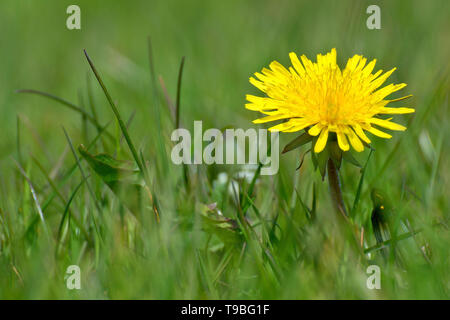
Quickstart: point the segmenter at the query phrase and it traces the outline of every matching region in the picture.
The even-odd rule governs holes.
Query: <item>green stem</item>
[[[343,199],[340,181],[338,171],[331,157],[328,161],[328,177],[330,192],[334,208],[337,213],[343,216],[345,220],[348,220],[348,216]]]
[[[341,223],[337,223],[340,227],[343,234],[351,235],[354,239],[351,243],[357,252],[363,257],[364,257],[362,249],[362,243],[360,243],[358,235],[359,231],[357,227],[353,225],[347,213],[343,199],[341,186],[340,182],[338,169],[336,167],[334,161],[330,158],[327,163],[328,167],[328,178],[331,196],[334,208],[338,216],[342,217]]]

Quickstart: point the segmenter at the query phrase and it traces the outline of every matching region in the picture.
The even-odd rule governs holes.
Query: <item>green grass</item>
[[[65,28],[66,10],[71,1],[22,2],[7,0],[0,4],[0,30],[9,30],[2,35],[0,95],[2,138],[0,142],[0,299],[175,299],[413,299],[450,298],[449,224],[450,170],[448,137],[450,133],[448,100],[449,84],[449,1],[376,1],[381,8],[382,30],[367,30],[365,8],[372,3],[361,1],[136,1],[126,7],[118,3],[81,0],[82,30],[70,31]],[[417,113],[394,118],[408,127],[408,131],[394,134],[391,140],[373,138],[373,150],[354,155],[364,171],[344,161],[341,170],[344,200],[356,226],[364,228],[366,255],[355,250],[353,235],[342,230],[331,204],[327,183],[315,169],[308,153],[300,169],[296,171],[307,145],[280,156],[280,172],[274,176],[256,176],[248,181],[236,178],[223,184],[218,176],[224,172],[232,178],[243,166],[176,166],[170,161],[171,131],[179,125],[193,130],[193,120],[203,120],[203,128],[251,127],[256,114],[244,108],[245,94],[258,92],[248,82],[248,77],[275,59],[286,65],[290,50],[314,58],[315,54],[327,52],[336,46],[340,66],[355,52],[377,60],[377,69],[398,68],[390,80],[409,84],[402,92],[414,97],[394,105],[415,107]],[[390,212],[390,227],[399,238],[385,242],[386,249],[379,250],[371,220],[371,211],[380,207],[370,199],[374,189],[383,194],[382,204]],[[67,290],[64,278],[67,266],[79,264],[82,274],[81,290]],[[380,265],[382,290],[367,290],[365,269],[372,264]],[[105,171],[95,170],[77,148],[82,143],[90,154],[106,153],[115,159],[102,156]],[[104,86],[99,84],[82,50],[87,51]],[[299,134],[281,134],[281,149]],[[16,91],[20,89],[34,89],[53,95],[48,97]],[[145,183],[148,188],[136,187],[135,182]],[[151,39],[151,56],[148,50],[148,35]]]

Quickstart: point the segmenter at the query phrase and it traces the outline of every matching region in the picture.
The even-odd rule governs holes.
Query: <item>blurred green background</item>
[[[448,101],[450,40],[449,1],[236,1],[27,1],[3,0],[0,4],[0,64],[0,98],[2,138],[0,142],[0,244],[0,298],[394,298],[449,298],[449,235],[448,231],[450,175],[447,138],[450,134]],[[203,128],[252,127],[257,114],[244,108],[245,93],[260,94],[248,83],[248,77],[274,60],[289,66],[288,52],[294,51],[315,60],[316,53],[326,53],[333,47],[337,48],[339,65],[343,66],[354,53],[377,59],[376,70],[398,68],[387,82],[404,82],[409,85],[394,97],[413,94],[413,98],[395,104],[416,108],[413,116],[395,116],[396,122],[407,124],[408,131],[394,134],[391,140],[373,139],[374,153],[368,165],[361,199],[355,220],[362,225],[369,224],[372,207],[370,192],[373,187],[382,189],[391,203],[396,216],[411,222],[412,228],[424,230],[402,248],[402,262],[377,260],[383,267],[383,289],[375,292],[365,289],[365,265],[336,237],[326,184],[313,169],[309,157],[300,171],[296,171],[299,159],[298,151],[281,156],[281,169],[276,177],[260,177],[255,194],[255,202],[265,220],[273,222],[276,216],[281,230],[266,242],[278,268],[262,258],[258,248],[247,255],[242,248],[232,249],[224,245],[215,251],[210,251],[206,233],[197,225],[198,204],[216,202],[218,197],[229,204],[220,208],[229,218],[237,211],[231,195],[223,195],[214,183],[221,169],[231,175],[240,168],[190,168],[196,182],[190,190],[183,190],[179,167],[167,164],[157,148],[160,136],[168,154],[173,126],[161,86],[163,81],[171,100],[175,101],[178,70],[182,56],[186,56],[181,93],[181,123],[191,130],[194,120],[203,120]],[[118,217],[117,201],[112,195],[105,201],[107,189],[98,178],[91,181],[103,209],[99,212],[84,185],[71,208],[85,226],[94,244],[86,244],[74,226],[67,227],[74,240],[65,241],[59,254],[53,255],[54,245],[46,242],[42,228],[34,221],[37,212],[25,181],[18,171],[13,159],[20,160],[43,202],[53,194],[47,180],[31,158],[35,157],[49,173],[55,168],[62,154],[66,153],[59,170],[51,176],[56,182],[75,163],[61,127],[65,126],[74,145],[87,144],[95,137],[94,127],[84,129],[81,115],[55,102],[38,96],[15,93],[19,89],[35,89],[45,91],[85,107],[94,101],[102,125],[115,118],[89,67],[82,50],[87,49],[125,120],[136,111],[129,134],[149,162],[158,166],[152,172],[154,187],[161,200],[163,220],[160,229],[132,227]],[[342,175],[345,201],[352,205],[360,176],[359,168],[343,164]],[[309,205],[313,184],[318,190],[318,222],[308,226],[293,186]],[[79,291],[67,291],[63,278],[66,265],[79,263],[82,267],[84,288]],[[54,201],[43,211],[55,236],[65,205]],[[375,3],[381,7],[381,30],[368,30],[366,7]],[[81,8],[81,30],[68,30],[66,8],[75,3]],[[155,99],[149,68],[147,36],[151,37],[159,97]],[[119,151],[119,158],[131,160],[127,147],[116,143],[96,150],[111,153]],[[82,177],[78,171],[75,178],[59,187],[64,199],[68,199]],[[96,238],[91,217],[96,215],[103,227],[103,241]],[[281,147],[297,135],[292,133],[281,135]],[[369,150],[355,156],[362,164],[366,161]],[[108,130],[117,137],[120,129],[113,123]],[[143,243],[138,249],[130,244],[136,237]],[[288,232],[292,219],[299,228]],[[376,244],[368,230],[368,245]],[[92,92],[92,101],[88,100],[88,86]]]

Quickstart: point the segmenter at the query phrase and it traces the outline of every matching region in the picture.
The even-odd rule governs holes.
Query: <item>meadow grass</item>
[[[77,1],[82,11],[82,30],[70,31],[65,28],[65,10],[71,1],[23,2],[8,0],[0,4],[0,30],[4,30],[0,60],[2,65],[0,105],[2,109],[0,151],[0,299],[397,299],[446,299],[450,298],[449,223],[449,127],[449,1],[378,1],[382,14],[382,30],[366,29],[366,1],[136,1],[125,6],[116,2]],[[414,96],[394,106],[414,106],[416,114],[394,117],[409,128],[406,132],[393,134],[392,140],[373,139],[373,150],[354,155],[361,168],[344,161],[340,171],[344,201],[358,230],[364,229],[364,250],[355,249],[354,235],[343,231],[331,203],[327,184],[314,167],[309,153],[297,171],[307,145],[280,156],[280,172],[273,176],[261,176],[258,169],[251,171],[250,180],[237,177],[246,167],[238,165],[174,165],[170,159],[170,133],[177,127],[193,128],[193,120],[203,120],[203,128],[251,128],[255,113],[244,109],[245,93],[257,94],[247,78],[275,59],[287,65],[290,50],[313,58],[318,53],[325,53],[336,46],[340,65],[356,52],[377,60],[377,68],[399,67],[390,80],[409,84],[403,92]],[[374,192],[381,195],[381,202],[390,216],[389,227],[394,238],[377,241],[371,216],[380,204],[371,199]],[[65,283],[66,267],[79,264],[82,274],[82,290],[68,290]],[[366,288],[366,267],[376,264],[381,267],[381,291]],[[281,134],[281,148],[299,133]],[[101,168],[95,167],[95,155],[104,153]]]

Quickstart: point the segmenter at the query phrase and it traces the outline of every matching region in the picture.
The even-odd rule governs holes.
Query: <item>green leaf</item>
[[[203,230],[209,233],[214,234],[225,244],[236,245],[240,245],[243,240],[243,236],[239,228],[238,223],[235,219],[228,218],[219,213],[217,209],[215,204],[207,205],[200,203],[197,206],[197,212],[201,213]]]
[[[314,150],[310,149],[311,153],[311,158],[314,166],[314,170],[316,170],[318,166],[318,161],[316,153],[312,151]]]
[[[312,200],[311,213],[310,211],[312,220],[315,220],[316,216],[317,200],[317,195],[315,182],[314,181],[313,188]]]
[[[146,179],[147,175],[143,165],[140,160],[138,154],[129,134],[126,126],[112,98],[106,88],[101,78],[94,65],[87,53],[84,49],[85,56],[106,97],[117,120],[120,128],[129,148],[136,163],[144,179]]]
[[[307,219],[307,220],[311,220],[312,218],[311,209],[307,207],[307,206],[303,201],[297,189],[295,187],[295,191],[297,195],[297,197],[302,207],[304,212]]]
[[[245,216],[246,213],[251,204],[249,200],[247,199],[251,199],[252,196],[253,198],[254,189],[256,182],[260,175],[262,166],[262,163],[259,163],[248,189],[246,193],[245,192],[246,196],[244,199],[242,203],[242,210]]]
[[[78,150],[82,156],[88,163],[91,167],[113,191],[116,191],[120,183],[143,185],[143,181],[138,169],[133,167],[133,165],[128,162],[116,160],[109,155],[104,153],[95,155],[90,154],[84,146],[85,145],[79,145]]]
[[[353,156],[350,151],[346,151],[348,152],[343,152],[343,156],[344,160],[345,160],[350,163],[358,167],[358,168],[362,168],[362,166]]]
[[[302,167],[302,166],[304,162],[304,159],[307,153],[311,152],[311,149],[310,149],[305,152],[303,154],[300,159],[300,162],[297,168],[295,169],[298,170]]]
[[[356,211],[357,206],[360,198],[363,184],[365,176],[366,169],[367,167],[373,151],[371,150],[364,166],[361,170],[361,176],[358,185],[355,197],[352,208],[351,212],[351,216],[354,216]]]
[[[330,159],[330,153],[328,145],[323,151],[317,154],[317,159],[318,167],[322,177],[322,179],[324,179],[326,172],[327,164],[329,157]]]
[[[128,162],[117,160],[106,154],[102,154],[94,155],[90,154],[84,146],[80,145],[77,149],[93,170],[114,193],[131,212],[136,213],[138,212],[141,199],[148,199],[148,204],[152,206],[154,197],[153,196],[145,183],[140,171]],[[158,214],[155,218],[159,219]]]
[[[338,145],[337,141],[331,141],[329,146],[330,154],[330,158],[333,160],[335,165],[337,169],[341,169],[340,168],[341,165],[343,154],[345,158],[345,154],[349,152],[343,152]]]
[[[293,150],[311,141],[313,137],[306,132],[304,132],[304,133],[293,140],[286,145],[283,150],[282,153],[283,154]]]

